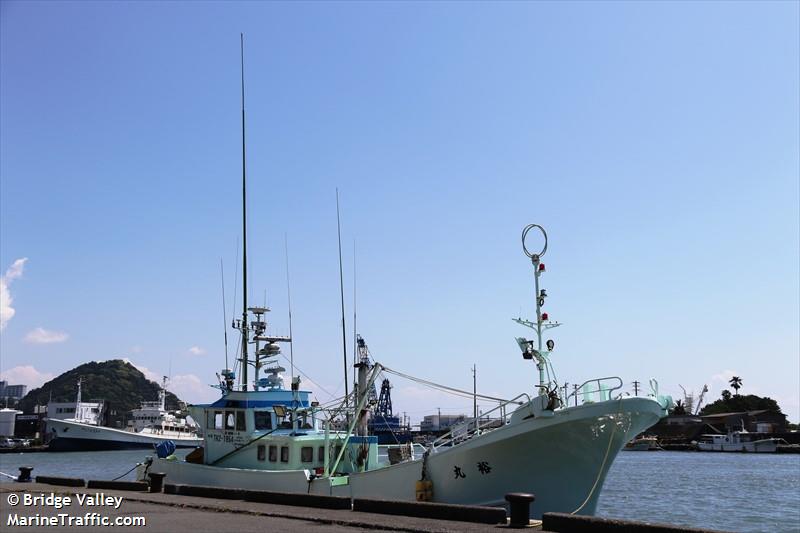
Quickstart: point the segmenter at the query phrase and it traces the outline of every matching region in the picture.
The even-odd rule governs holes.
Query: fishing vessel
[[[204,437],[202,451],[192,452],[186,459],[151,457],[137,467],[137,479],[146,480],[149,472],[164,472],[169,483],[368,498],[498,506],[505,505],[504,495],[510,492],[535,493],[534,515],[551,511],[593,514],[602,486],[614,458],[627,442],[666,415],[672,399],[658,394],[658,384],[652,379],[650,397],[623,397],[620,377],[589,379],[568,396],[554,379],[550,359],[555,343],[543,340],[544,332],[558,325],[543,310],[547,293],[538,286],[546,267],[541,260],[547,249],[547,233],[534,223],[523,229],[522,246],[533,267],[536,320],[513,319],[534,331],[536,339],[516,338],[524,359],[536,364],[539,380],[531,390],[506,399],[473,394],[497,405],[493,409],[458,424],[427,446],[404,444],[382,448],[376,435],[369,435],[368,421],[375,404],[369,401],[375,382],[382,374],[392,374],[449,391],[466,392],[399,372],[371,359],[367,350],[361,350],[353,368],[359,379],[352,393],[348,392],[347,355],[344,347],[346,396],[340,401],[322,405],[312,400],[310,392],[301,388],[301,379],[292,372],[289,390],[284,387],[280,345],[291,344],[291,319],[288,337],[269,333],[266,307],[247,307],[246,175],[244,153],[244,77],[242,73],[243,303],[241,317],[232,323],[242,339],[237,369],[224,368],[219,376],[220,398],[212,404],[189,406],[192,417],[200,423]],[[529,252],[525,238],[533,228],[541,231],[545,246],[537,253]]]
[[[419,452],[402,454],[393,461],[380,461],[378,437],[368,434],[369,392],[381,372],[408,376],[362,356],[356,366],[359,386],[339,405],[322,406],[310,400],[310,392],[301,390],[299,377],[293,376],[290,390],[284,388],[281,373],[286,370],[277,363],[281,343],[291,343],[291,338],[267,334],[266,308],[250,307],[235,324],[242,336],[241,368],[262,368],[268,376],[249,381],[242,376],[235,387],[236,372],[223,369],[219,386],[223,396],[213,404],[189,407],[194,417],[202,423],[204,436],[203,452],[188,461],[154,458],[139,467],[138,479],[146,479],[147,471],[163,472],[171,483],[371,498],[501,506],[508,491],[536,493],[535,515],[551,511],[593,514],[604,479],[614,459],[626,443],[665,416],[672,399],[658,395],[657,383],[651,382],[650,397],[625,397],[619,393],[623,381],[616,376],[588,380],[566,398],[554,380],[550,358],[554,346],[552,340],[543,343],[542,332],[556,325],[542,309],[547,292],[539,288],[539,278],[544,272],[543,251],[531,255],[536,288],[536,321],[514,320],[535,330],[537,339],[516,338],[525,359],[534,361],[539,371],[538,393],[522,393],[509,400],[480,396],[499,403],[490,413],[503,422],[489,425],[484,417],[466,420]],[[347,420],[346,430],[336,429],[335,420]],[[247,354],[252,344],[255,355],[251,361]]]
[[[159,401],[142,402],[140,408],[132,411],[132,421],[128,428],[124,430],[101,426],[95,409],[85,408],[81,398],[81,382],[79,379],[74,418],[64,419],[46,418],[49,451],[86,451],[151,448],[163,442],[171,441],[178,447],[198,447],[203,441],[198,435],[196,425],[166,410],[166,377],[163,383],[159,391]]]
[[[743,428],[741,430],[735,431],[730,431],[726,434],[709,434],[701,435],[700,440],[696,444],[698,450],[702,451],[725,452],[773,453],[777,451],[779,445],[787,443],[784,439],[776,438],[758,438]]]

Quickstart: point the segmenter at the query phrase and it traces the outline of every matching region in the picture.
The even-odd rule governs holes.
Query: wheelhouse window
[[[318,451],[318,462],[323,463],[324,463],[325,459],[325,447],[323,446],[319,446]]]
[[[257,457],[258,461],[265,461],[266,457],[266,446],[264,445],[258,445],[257,450]]]
[[[309,463],[313,462],[314,453],[313,446],[301,447],[301,461],[305,463]]]
[[[275,445],[270,445],[269,448],[269,461],[272,462],[277,462],[277,446]]]
[[[225,429],[228,430],[233,430],[235,427],[235,416],[233,411],[226,411],[225,416]]]
[[[224,413],[220,411],[215,411],[214,414],[214,426],[213,424],[214,429],[223,429],[223,423]]]
[[[255,411],[254,414],[255,430],[268,430],[272,429],[272,424],[271,413],[268,411]]]
[[[245,416],[245,412],[242,410],[236,410],[236,431],[245,431],[246,429]]]
[[[287,446],[282,446],[281,449],[281,462],[288,463],[289,461],[289,447]]]

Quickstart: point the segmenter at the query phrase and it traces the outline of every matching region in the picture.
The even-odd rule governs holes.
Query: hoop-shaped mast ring
[[[537,224],[528,224],[524,229],[522,233],[522,244],[524,252],[530,259],[538,258],[542,257],[546,252],[547,248],[547,236],[546,232],[543,227]],[[534,228],[538,228],[541,232],[544,238],[544,245],[540,253],[536,254],[533,254],[527,249],[525,241],[527,235],[529,231]]]

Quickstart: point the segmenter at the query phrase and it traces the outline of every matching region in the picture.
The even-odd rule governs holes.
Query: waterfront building
[[[438,414],[434,415],[426,415],[420,424],[420,432],[434,432],[446,430],[452,426],[466,419],[466,415],[462,414],[457,415]]]
[[[27,386],[22,384],[14,385],[10,385],[5,381],[0,381],[0,399],[1,397],[5,403],[13,400],[16,401],[24,397],[27,391]]]

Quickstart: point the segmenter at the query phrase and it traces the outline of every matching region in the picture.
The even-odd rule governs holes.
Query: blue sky
[[[713,401],[733,374],[743,377],[743,392],[775,397],[794,422],[800,418],[800,229],[800,49],[800,15],[797,2],[527,3],[191,3],[3,2],[0,6],[0,267],[4,274],[0,371],[12,381],[34,385],[86,361],[125,357],[155,375],[171,373],[175,392],[193,402],[213,399],[214,373],[225,366],[219,260],[224,258],[228,319],[231,315],[240,208],[239,32],[244,32],[247,117],[250,301],[270,304],[275,331],[287,331],[284,236],[288,234],[296,363],[313,378],[321,400],[342,389],[335,187],[341,195],[348,330],[352,329],[353,251],[356,247],[358,328],[378,360],[398,370],[464,388],[471,387],[471,365],[477,363],[480,391],[506,397],[533,390],[537,371],[520,357],[513,337],[527,333],[509,318],[533,313],[532,272],[519,244],[521,228],[532,221],[547,227],[550,237],[543,283],[550,295],[546,311],[565,326],[553,331],[557,377],[572,383],[614,374],[629,382],[656,377],[666,393],[710,385]],[[441,396],[397,380],[393,405],[416,420],[440,407],[443,413],[468,412],[471,402]]]

